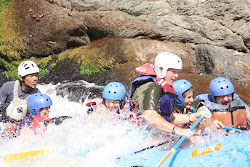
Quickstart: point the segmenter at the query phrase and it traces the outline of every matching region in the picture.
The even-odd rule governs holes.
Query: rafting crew
[[[166,140],[166,138],[169,138],[169,134],[178,135],[185,135],[190,138],[194,133],[189,129],[177,127],[179,125],[195,122],[202,114],[206,118],[209,116],[204,112],[185,114],[174,113],[175,100],[177,99],[176,93],[173,87],[173,83],[178,76],[179,71],[182,69],[182,60],[178,56],[168,52],[162,52],[156,56],[154,64],[145,64],[135,69],[141,76],[137,78],[132,82],[129,94],[130,105],[131,112],[139,113],[148,124],[160,133],[155,133],[151,136],[145,142],[147,146],[147,144],[159,143],[159,140]]]
[[[207,121],[202,121],[199,126],[200,127],[205,127],[209,126],[214,125],[219,129],[219,128],[223,128],[224,125],[235,128],[238,128],[244,130],[249,130],[250,128],[250,110],[249,106],[240,99],[238,95],[235,94],[234,86],[233,85],[230,80],[224,77],[219,77],[214,79],[210,82],[209,89],[209,94],[205,94],[199,95],[195,97],[195,102],[200,104],[201,107],[207,107],[210,111],[212,115],[211,120]]]
[[[126,89],[124,85],[122,83],[118,82],[109,82],[105,87],[102,94],[102,100],[101,98],[97,98],[93,99],[86,103],[86,106],[89,107],[87,111],[88,117],[88,119],[92,120],[93,119],[101,119],[107,116],[110,117],[124,117],[129,111],[129,104],[126,97]]]

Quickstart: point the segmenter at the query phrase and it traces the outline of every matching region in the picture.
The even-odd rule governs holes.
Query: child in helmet
[[[200,127],[202,126],[204,127],[209,126],[213,124],[218,128],[223,128],[224,125],[236,128],[245,129],[249,130],[250,128],[250,111],[249,106],[242,101],[238,96],[239,95],[235,95],[234,87],[230,80],[224,77],[219,77],[212,80],[209,86],[209,94],[203,94],[196,97],[195,100],[196,103],[205,102],[206,106],[210,111],[212,115],[212,117],[210,121],[200,123]]]
[[[25,130],[25,128],[29,128],[33,130],[34,134],[43,134],[46,129],[46,126],[48,122],[51,122],[52,123],[53,121],[49,119],[50,107],[52,104],[52,102],[49,96],[45,94],[39,93],[37,93],[30,96],[27,103],[28,109],[28,111],[30,115],[23,118],[22,122],[21,120],[20,128],[22,129],[21,132]]]
[[[180,80],[178,80],[173,83],[173,87],[176,92],[176,93],[178,96],[178,97],[175,102],[175,109],[174,113],[187,114],[196,113],[196,110],[192,105],[194,101],[193,96],[193,89],[192,85],[188,80],[182,79]],[[190,123],[186,124],[183,124],[182,127],[184,128],[188,128],[190,127]]]
[[[85,105],[89,107],[89,108],[87,112],[90,114],[94,112],[101,113],[99,112],[104,112],[110,115],[125,113],[127,112],[128,104],[126,98],[126,90],[125,86],[121,83],[117,82],[109,82],[105,87],[103,91],[103,99],[97,98],[92,100]],[[94,118],[92,114],[90,118],[90,119]]]
[[[52,100],[51,99],[48,95],[40,93],[35,93],[29,97],[27,104],[28,108],[29,115],[23,118],[19,126],[18,125],[16,129],[20,129],[20,133],[21,137],[24,138],[30,137],[30,135],[26,135],[32,130],[35,135],[40,134],[38,135],[42,135],[46,130],[47,125],[50,123],[57,125],[61,124],[65,119],[72,118],[68,116],[61,116],[50,119],[49,114],[51,110],[50,108],[52,104]],[[25,140],[30,140],[28,139],[23,139]],[[15,132],[18,133],[18,130]],[[20,135],[19,134],[15,134],[18,135]]]

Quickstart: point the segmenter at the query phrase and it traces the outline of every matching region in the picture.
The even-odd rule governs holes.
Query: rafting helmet
[[[40,109],[43,108],[48,107],[52,105],[52,102],[49,96],[45,94],[40,93],[36,93],[34,94],[33,94],[29,97],[27,102],[28,112],[33,116],[40,116]]]
[[[39,73],[39,68],[37,64],[32,61],[25,61],[21,63],[18,67],[18,77],[21,76],[23,77],[29,74],[38,73]]]
[[[121,105],[120,108],[122,109],[124,107],[125,103],[126,90],[125,86],[121,83],[117,82],[111,82],[107,84],[104,89],[103,94],[103,98],[106,99],[115,100],[119,100],[121,101]]]
[[[224,77],[220,77],[213,79],[210,83],[209,87],[209,91],[213,101],[215,102],[215,98],[213,97],[218,96],[223,96],[228,95],[234,93],[234,87],[230,80]]]
[[[163,78],[166,76],[167,71],[169,68],[178,69],[182,70],[182,61],[179,56],[176,55],[168,52],[162,52],[158,54],[155,59],[154,66],[155,71],[158,77]],[[163,69],[161,73],[160,67],[164,68]]]
[[[178,80],[173,83],[173,88],[175,89],[176,93],[178,96],[178,97],[175,102],[177,105],[181,106],[185,104],[185,99],[184,101],[183,95],[186,91],[192,87],[192,85],[188,80],[182,79],[180,80]]]

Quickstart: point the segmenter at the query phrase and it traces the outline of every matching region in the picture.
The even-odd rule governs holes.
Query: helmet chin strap
[[[22,82],[23,85],[28,88],[34,88],[30,86],[25,83],[25,77],[24,75]]]

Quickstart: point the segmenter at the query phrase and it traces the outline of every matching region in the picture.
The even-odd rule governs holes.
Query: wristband
[[[175,135],[175,130],[176,126],[174,126],[172,130],[172,134]]]
[[[192,122],[190,118],[192,113],[190,113],[192,112],[188,113],[189,121],[189,123],[193,123]]]

